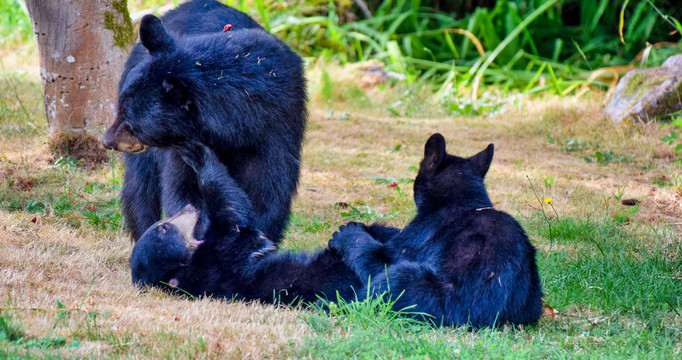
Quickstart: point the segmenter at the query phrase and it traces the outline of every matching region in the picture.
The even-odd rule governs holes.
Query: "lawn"
[[[673,147],[660,140],[671,131],[657,124],[612,123],[601,112],[607,100],[605,93],[592,89],[583,95],[560,97],[561,91],[499,91],[493,85],[481,90],[477,111],[467,101],[444,104],[435,100],[429,82],[392,80],[379,84],[361,73],[362,64],[339,65],[323,56],[306,58],[310,105],[300,181],[282,251],[308,251],[324,247],[336,229],[347,221],[380,222],[402,227],[416,214],[411,188],[427,137],[438,131],[447,138],[448,152],[469,157],[494,142],[496,154],[485,182],[495,207],[518,218],[536,247],[545,301],[552,309],[534,326],[471,331],[464,328],[436,328],[402,317],[381,300],[335,305],[329,312],[218,299],[177,298],[156,290],[139,290],[132,285],[128,260],[133,246],[121,219],[118,198],[123,178],[122,156],[112,153],[110,163],[92,165],[67,156],[56,156],[49,145],[35,44],[22,39],[9,41],[0,48],[0,357],[13,358],[339,358],[435,359],[452,358],[681,358],[682,346],[682,162]]]
[[[307,250],[325,246],[335,229],[347,221],[380,221],[403,227],[415,213],[411,186],[427,137],[436,131],[445,134],[451,154],[471,155],[493,142],[497,151],[486,182],[495,206],[519,218],[535,246],[547,304],[558,312],[533,326],[495,330],[437,329],[399,317],[380,302],[338,305],[331,313],[213,299],[194,300],[172,297],[157,291],[140,291],[130,284],[129,256],[132,244],[121,221],[117,199],[122,179],[122,160],[115,154],[109,164],[89,166],[69,157],[53,158],[48,145],[38,73],[30,64],[3,71],[0,87],[0,283],[3,289],[3,304],[0,308],[0,346],[7,357],[105,357],[360,358],[541,357],[676,358],[682,351],[682,293],[681,248],[682,188],[679,163],[673,149],[658,139],[667,132],[656,124],[614,125],[600,114],[605,99],[597,92],[581,98],[519,96],[496,110],[479,116],[449,116],[418,93],[405,91],[401,85],[357,87],[351,71],[310,59],[308,74],[312,98],[300,183],[283,249]],[[399,99],[404,105],[401,111],[388,111]],[[635,198],[637,207],[621,204]]]

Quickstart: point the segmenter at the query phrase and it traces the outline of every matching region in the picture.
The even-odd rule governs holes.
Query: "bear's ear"
[[[475,155],[470,158],[469,159],[473,165],[474,169],[481,177],[485,177],[488,171],[492,161],[494,152],[494,144],[489,144],[487,148]]]
[[[186,84],[179,79],[172,76],[168,76],[163,80],[162,86],[168,97],[182,106],[188,106],[190,102],[189,95],[189,89]]]
[[[444,137],[440,133],[436,133],[431,136],[426,143],[425,146],[424,160],[422,162],[422,167],[432,170],[436,168],[442,161],[445,157],[446,153],[446,146]]]
[[[169,34],[166,31],[160,19],[152,15],[146,15],[141,19],[140,30],[140,39],[142,44],[147,48],[150,53],[156,53],[165,51],[171,49],[173,45],[173,41]]]

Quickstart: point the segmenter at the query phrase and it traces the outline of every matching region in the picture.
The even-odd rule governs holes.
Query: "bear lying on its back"
[[[123,215],[135,241],[142,232],[161,218],[161,214],[174,215],[190,202],[201,211],[205,206],[199,193],[195,174],[182,160],[172,146],[188,139],[206,144],[230,170],[230,176],[246,194],[253,210],[253,222],[275,243],[280,239],[289,217],[291,200],[296,190],[299,173],[301,144],[307,115],[305,84],[302,60],[281,41],[265,31],[245,14],[212,0],[194,0],[180,6],[160,19],[148,14],[143,18],[140,27],[140,43],[136,45],[127,62],[119,86],[117,117],[102,139],[104,147],[126,152],[126,170],[121,199]],[[207,225],[206,216],[201,216],[196,236],[200,237]],[[234,30],[223,31],[228,23]]]
[[[474,327],[493,326],[507,323],[526,324],[537,322],[542,313],[542,295],[535,257],[535,250],[521,226],[508,214],[493,209],[483,182],[493,157],[493,145],[470,158],[462,158],[447,154],[445,150],[445,140],[441,134],[434,134],[426,143],[424,156],[414,186],[417,215],[407,227],[401,230],[379,225],[364,226],[355,222],[341,228],[330,242],[330,247],[338,251],[365,286],[369,286],[374,294],[380,294],[389,289],[396,303],[393,307],[400,309],[414,305],[410,312],[423,313],[433,316],[430,320],[439,325],[469,325]]]
[[[196,172],[200,194],[205,201],[205,212],[211,223],[202,242],[191,237],[199,217],[198,211],[190,205],[170,218],[156,223],[146,230],[134,247],[131,258],[132,280],[137,285],[167,286],[179,288],[195,296],[209,296],[259,301],[273,303],[315,302],[320,295],[336,301],[337,296],[350,300],[361,283],[338,255],[326,249],[312,254],[302,253],[274,252],[277,248],[255,226],[247,196],[230,177],[227,169],[210,149],[201,144],[188,142],[178,148],[178,152]]]

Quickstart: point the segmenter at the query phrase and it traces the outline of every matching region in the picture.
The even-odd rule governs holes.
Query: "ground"
[[[5,355],[27,357],[96,357],[281,358],[449,358],[460,356],[563,358],[567,357],[674,358],[682,354],[682,283],[681,248],[682,188],[681,167],[672,148],[658,140],[667,132],[656,124],[613,125],[600,113],[606,99],[597,91],[580,98],[521,96],[492,115],[451,116],[421,92],[404,92],[404,85],[356,87],[345,71],[312,60],[308,63],[311,94],[311,115],[306,135],[300,186],[283,246],[292,250],[324,247],[335,229],[345,222],[379,220],[401,227],[415,214],[411,185],[428,136],[437,131],[445,135],[450,153],[469,156],[494,143],[496,152],[486,183],[495,206],[518,218],[539,250],[537,258],[547,303],[559,313],[544,317],[538,325],[515,329],[468,331],[464,329],[436,329],[395,317],[384,304],[368,303],[337,306],[330,315],[312,311],[220,300],[176,298],[156,291],[142,292],[131,285],[129,259],[132,245],[120,218],[117,199],[122,175],[121,158],[115,155],[110,163],[92,167],[69,157],[56,159],[50,156],[37,70],[7,57],[0,86],[0,281],[4,300],[0,308],[0,349]],[[322,81],[321,67],[327,69],[334,82]],[[387,110],[398,99],[403,102],[396,112]],[[635,199],[639,206],[624,206],[623,200]]]

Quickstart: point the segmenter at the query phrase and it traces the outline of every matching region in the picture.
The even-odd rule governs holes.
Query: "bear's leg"
[[[239,172],[232,175],[250,197],[253,211],[254,226],[264,232],[266,236],[276,242],[280,241],[288,224],[292,199],[296,191],[299,174],[300,162],[285,148],[271,146],[267,148],[262,148],[255,154],[242,156],[234,167],[234,170]]]
[[[382,243],[386,243],[388,241],[392,239],[400,233],[402,229],[386,226],[382,224],[375,223],[367,226],[367,232],[376,240]]]
[[[122,210],[126,224],[131,234],[132,240],[137,241],[144,231],[150,226],[161,218],[161,192],[159,170],[159,157],[163,156],[160,149],[152,149],[140,154],[125,154],[125,178],[121,193],[121,200]]]
[[[362,285],[353,273],[339,256],[327,249],[325,250],[313,254],[303,253],[279,252],[262,257],[258,261],[252,262],[242,269],[242,275],[250,285],[249,298],[267,302],[278,302],[290,304],[299,301],[306,303],[317,301],[319,296],[336,301],[338,296],[347,300],[355,299],[355,291],[361,289]],[[245,239],[240,238],[240,243]]]
[[[398,311],[404,309],[414,317],[423,321],[431,322],[439,326],[466,326],[477,327],[495,326],[509,321],[505,307],[509,299],[509,289],[502,286],[511,280],[489,281],[481,282],[476,279],[476,273],[454,279],[449,279],[427,264],[407,261],[400,261],[389,267],[373,279],[369,287],[369,293],[373,296],[389,296],[391,301],[395,301],[393,308]],[[365,290],[363,297],[367,294]]]
[[[393,309],[397,311],[403,310],[409,315],[423,321],[432,322],[437,325],[466,324],[466,317],[462,317],[462,305],[452,302],[452,285],[448,283],[434,271],[431,267],[424,264],[407,261],[401,261],[388,267],[382,272],[378,273],[369,286],[369,291],[362,291],[363,299],[368,292],[373,296],[385,296],[390,301],[394,301]]]
[[[384,270],[386,264],[390,264],[391,260],[387,254],[384,245],[372,237],[363,224],[351,222],[346,225],[340,227],[338,231],[334,233],[333,237],[329,242],[329,248],[341,255],[345,263],[354,271],[356,275],[365,285],[370,277]]]
[[[224,234],[233,230],[245,229],[252,225],[252,215],[251,202],[246,194],[230,175],[227,168],[212,150],[199,142],[188,141],[178,146],[172,153],[179,157],[181,162],[190,174],[185,180],[193,179],[195,188],[198,188],[198,194],[186,194],[200,197],[203,209],[213,231]]]
[[[186,164],[176,150],[172,149],[166,149],[165,152],[164,164],[161,168],[162,206],[165,218],[172,216],[184,208],[187,204],[191,204],[200,211],[201,215],[198,223],[195,228],[194,237],[198,239],[203,239],[205,232],[209,225],[209,220],[205,213],[205,206],[203,198],[199,192],[196,175],[192,168]]]

